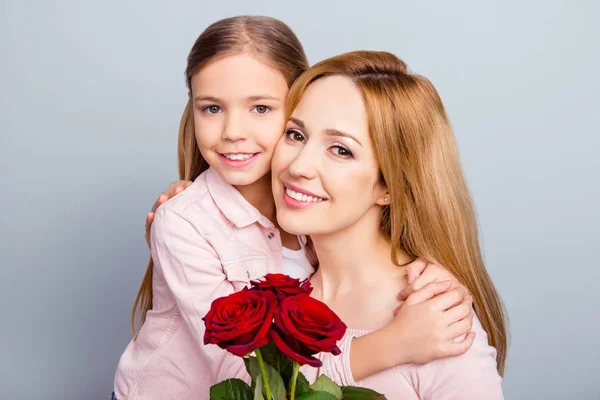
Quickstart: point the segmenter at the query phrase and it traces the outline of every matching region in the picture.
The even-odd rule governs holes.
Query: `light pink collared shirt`
[[[282,246],[279,233],[272,223],[245,200],[235,188],[223,181],[216,171],[210,169],[197,178],[191,186],[159,207],[152,225],[151,251],[154,262],[153,285],[153,305],[136,339],[130,342],[120,360],[116,374],[114,391],[118,400],[189,399],[208,399],[210,385],[235,376],[249,381],[242,359],[222,350],[215,345],[203,346],[204,324],[202,319],[208,311],[213,300],[240,290],[249,284],[250,280],[262,277],[268,273],[282,272]],[[306,279],[314,270],[307,262],[303,271],[295,271]]]
[[[165,203],[157,210],[152,228],[151,251],[155,264],[153,278],[153,306],[136,339],[130,342],[120,360],[115,379],[114,391],[118,400],[166,400],[209,399],[209,387],[225,379],[236,377],[251,382],[241,359],[213,345],[203,346],[204,324],[202,320],[214,299],[228,295],[248,285],[250,281],[271,273],[281,272],[282,248],[279,233],[270,221],[249,204],[237,190],[222,180],[214,170],[210,169],[197,178],[189,188]],[[370,387],[387,395],[387,399],[473,400],[477,399],[502,400],[501,379],[495,369],[495,350],[487,344],[487,335],[476,319],[473,330],[478,334],[474,346],[462,356],[438,360],[422,366],[412,365],[397,366],[359,382],[353,381],[350,365],[351,340],[369,332],[349,329],[339,345],[343,355],[318,354],[324,365],[317,369],[305,365],[301,370],[311,382],[324,373],[339,384]],[[314,269],[306,262],[304,276],[308,277]]]

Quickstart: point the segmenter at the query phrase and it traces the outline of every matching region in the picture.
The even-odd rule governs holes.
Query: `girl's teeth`
[[[224,154],[225,157],[231,160],[246,160],[252,157],[252,154]]]
[[[293,191],[293,190],[286,187],[285,189],[287,195],[295,199],[296,200],[304,202],[319,202],[323,200],[322,198],[305,195],[298,192]]]

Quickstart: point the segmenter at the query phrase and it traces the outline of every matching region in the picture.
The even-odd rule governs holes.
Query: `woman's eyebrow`
[[[326,135],[330,136],[345,137],[350,139],[354,141],[360,145],[361,147],[363,146],[361,142],[354,136],[349,133],[335,129],[325,129],[324,132]]]
[[[361,142],[354,136],[346,132],[338,130],[339,129],[333,129],[329,128],[324,130],[324,134],[330,136],[345,137],[355,141],[357,143],[361,146],[363,146]],[[305,125],[303,121],[295,117],[289,117],[289,121],[290,121],[298,126],[303,129],[305,129]]]

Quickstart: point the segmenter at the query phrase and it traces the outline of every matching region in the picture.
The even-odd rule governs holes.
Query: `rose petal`
[[[291,358],[297,362],[301,365],[307,364],[316,367],[322,367],[322,362],[316,358],[311,356],[307,356],[298,353],[294,351],[289,347],[287,342],[280,336],[276,329],[271,329],[271,337],[274,343],[278,350],[285,355]]]

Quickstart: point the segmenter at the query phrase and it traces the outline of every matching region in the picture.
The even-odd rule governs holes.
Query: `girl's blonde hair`
[[[191,78],[209,62],[218,57],[244,53],[248,53],[271,65],[281,72],[290,86],[300,74],[308,68],[308,61],[303,48],[298,38],[286,24],[276,19],[262,16],[239,16],[221,20],[212,24],[198,37],[189,54],[185,74],[186,82],[190,95],[180,122],[178,145],[179,177],[184,180],[194,180],[209,167],[203,158],[196,143],[191,97]],[[152,286],[153,262],[151,258],[146,273],[134,303],[131,315],[132,330],[136,332],[136,317],[139,311],[140,325],[144,323],[147,313],[152,307]]]
[[[497,349],[497,370],[503,375],[507,350],[507,325],[503,304],[485,267],[480,247],[475,211],[461,166],[453,133],[442,102],[435,88],[427,78],[408,72],[406,64],[394,55],[386,52],[356,51],[329,58],[313,66],[296,80],[288,95],[287,109],[290,114],[298,104],[307,87],[320,77],[339,75],[350,78],[362,93],[368,116],[370,135],[381,171],[380,178],[389,192],[390,204],[382,209],[380,233],[392,243],[392,261],[397,264],[397,253],[401,249],[415,258],[421,257],[444,266],[464,284],[472,295],[476,312],[489,337],[489,344]]]

